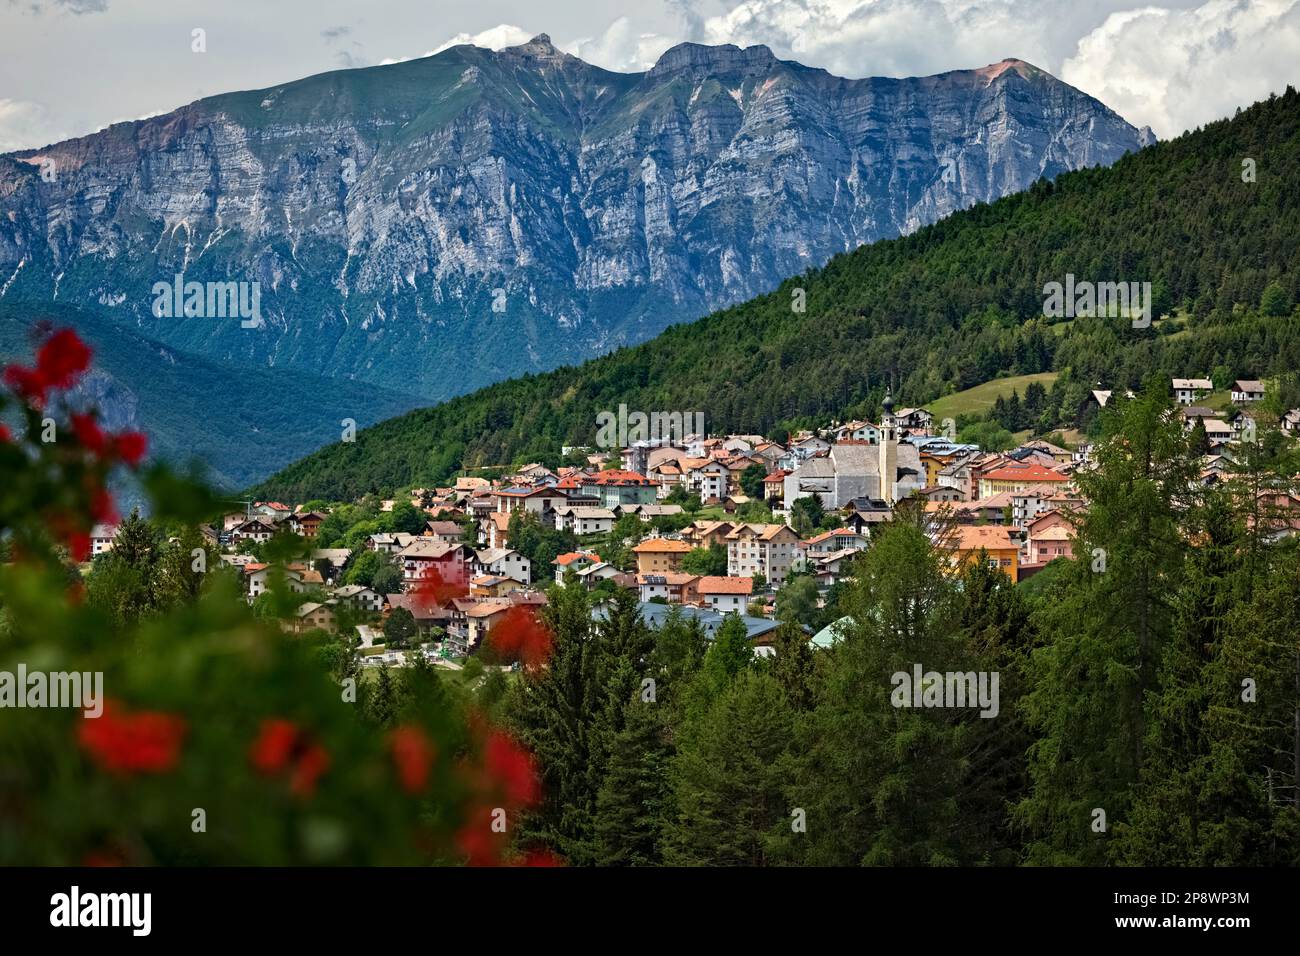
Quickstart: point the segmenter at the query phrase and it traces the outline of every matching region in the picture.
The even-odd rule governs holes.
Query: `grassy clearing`
[[[991,410],[998,397],[1008,398],[1017,390],[1023,398],[1025,390],[1031,383],[1036,382],[1049,389],[1059,375],[1056,371],[996,379],[957,393],[945,396],[924,406],[934,414],[937,424],[947,418],[957,419],[961,415],[980,415]]]

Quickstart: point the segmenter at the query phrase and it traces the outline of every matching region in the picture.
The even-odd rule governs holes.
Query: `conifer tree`
[[[605,772],[597,795],[594,827],[598,846],[595,863],[602,866],[647,866],[662,862],[661,840],[672,800],[668,772],[672,751],[667,741],[663,706],[636,695],[625,703],[620,729],[609,743]]]
[[[813,697],[813,659],[808,637],[797,623],[786,621],[778,627],[773,640],[774,656],[770,668],[773,677],[781,687],[787,702],[796,713],[811,709]]]
[[[1102,864],[1117,822],[1128,820],[1133,790],[1144,760],[1146,710],[1171,628],[1170,598],[1180,579],[1186,549],[1178,518],[1193,502],[1197,464],[1188,453],[1186,435],[1171,415],[1164,385],[1155,382],[1150,389],[1105,414],[1103,439],[1094,447],[1095,468],[1075,476],[1088,507],[1078,521],[1076,558],[1061,576],[1064,588],[1040,615],[1044,641],[1028,662],[1031,690],[1025,700],[1025,713],[1039,737],[1030,752],[1031,794],[1017,807],[1017,819],[1030,830],[1029,860],[1046,864]]]
[[[772,849],[790,827],[791,809],[784,792],[793,728],[793,715],[776,680],[759,670],[748,668],[740,672],[702,716],[696,730],[685,739],[673,763],[676,811],[666,842],[666,862],[672,865],[759,866],[775,862]]]
[[[892,701],[895,674],[912,675],[915,663],[927,671],[965,670],[965,651],[955,634],[953,581],[946,572],[946,559],[917,524],[904,521],[883,527],[858,565],[857,580],[842,602],[852,620],[841,642],[828,651],[825,679],[818,681],[814,711],[800,725],[799,760],[789,800],[807,811],[807,835],[785,840],[791,859],[821,865],[958,863],[954,797],[960,784],[954,739],[954,714],[951,710],[896,707]]]
[[[581,587],[554,588],[552,601],[539,612],[553,639],[553,649],[545,667],[533,675],[525,674],[513,686],[506,707],[507,718],[522,742],[539,761],[543,794],[541,804],[523,816],[518,833],[523,840],[543,844],[575,865],[590,862],[595,789],[590,772],[590,718],[598,700],[591,635],[593,628],[587,597]]]

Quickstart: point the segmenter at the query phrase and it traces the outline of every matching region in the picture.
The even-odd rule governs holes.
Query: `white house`
[[[556,525],[560,530],[571,531],[579,536],[606,533],[612,529],[615,518],[613,511],[607,508],[578,506],[563,506],[555,510]]]
[[[242,523],[231,531],[230,536],[232,543],[236,544],[249,541],[258,542],[264,542],[270,539],[275,533],[275,527],[259,518],[252,518]]]
[[[701,602],[711,609],[720,613],[732,613],[746,615],[754,581],[750,577],[714,576],[705,576],[700,578],[695,586],[695,590]]]
[[[1241,404],[1262,401],[1265,396],[1265,388],[1262,382],[1257,380],[1237,380],[1234,384],[1231,391],[1231,399],[1234,404]]]
[[[555,567],[555,582],[563,587],[565,574],[569,570],[579,571],[594,564],[601,563],[601,558],[597,553],[589,551],[574,551],[559,556],[551,562]]]
[[[1199,378],[1173,378],[1172,386],[1176,400],[1181,405],[1191,405],[1201,398],[1213,391],[1213,384],[1209,379]]]
[[[447,546],[431,538],[415,538],[407,547],[397,553],[403,570],[403,581],[414,582],[436,579],[446,583],[465,583],[468,579],[466,553],[472,559],[474,552],[466,545]]]
[[[339,587],[334,592],[334,597],[341,603],[347,603],[359,609],[376,613],[381,612],[384,604],[384,596],[368,587],[356,584]]]
[[[93,527],[91,534],[91,553],[92,557],[112,550],[117,529],[117,525],[98,524]]]
[[[531,584],[531,564],[529,559],[513,549],[489,548],[477,552],[474,564],[479,572],[508,577],[524,585]]]

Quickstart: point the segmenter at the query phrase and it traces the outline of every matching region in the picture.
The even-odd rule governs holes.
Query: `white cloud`
[[[1061,78],[1097,97],[1136,125],[1149,125],[1165,138],[1228,115],[1295,82],[1297,57],[1300,52],[1300,0],[1211,0],[1194,9],[1176,11],[1149,6],[1116,13],[1079,41],[1076,54],[1063,63]]]
[[[727,12],[704,21],[702,39],[707,43],[766,44],[778,55],[847,76],[914,76],[982,66],[1010,57],[1021,58],[1050,69],[1059,58],[1053,48],[1083,5],[1067,0],[745,0]],[[1091,8],[1119,5],[1105,0]],[[1066,33],[1072,39],[1081,33]]]
[[[460,33],[435,48],[420,56],[430,56],[455,46],[469,44],[498,51],[507,47],[524,44],[535,35],[517,26],[509,24],[500,24],[476,34]],[[420,57],[401,57],[381,60],[381,65],[403,62]]]
[[[645,70],[652,66],[665,51],[678,43],[677,39],[652,32],[646,32],[636,27],[629,17],[619,17],[600,36],[581,38],[563,46],[564,50],[589,62],[607,69],[623,72],[637,72]]]
[[[0,97],[0,153],[54,143],[65,138],[65,134],[53,126],[46,110],[39,104]]]

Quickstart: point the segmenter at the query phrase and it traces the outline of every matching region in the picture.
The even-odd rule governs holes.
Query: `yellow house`
[[[1004,526],[960,526],[954,529],[948,545],[952,552],[952,565],[957,569],[964,567],[968,561],[975,560],[983,551],[988,565],[1003,571],[1015,582],[1018,574],[1019,544],[1012,537],[1011,528]]]
[[[951,458],[944,458],[929,452],[922,451],[919,456],[926,473],[926,486],[931,487],[937,485],[939,472],[950,463]]]
[[[632,549],[637,557],[637,573],[642,574],[672,572],[679,571],[682,559],[691,549],[690,545],[680,540],[657,538],[650,538],[643,541]]]
[[[978,489],[980,498],[986,498],[1002,492],[1019,492],[1032,485],[1051,485],[1062,488],[1069,484],[1070,478],[1062,473],[1033,462],[1013,462],[980,475]]]

